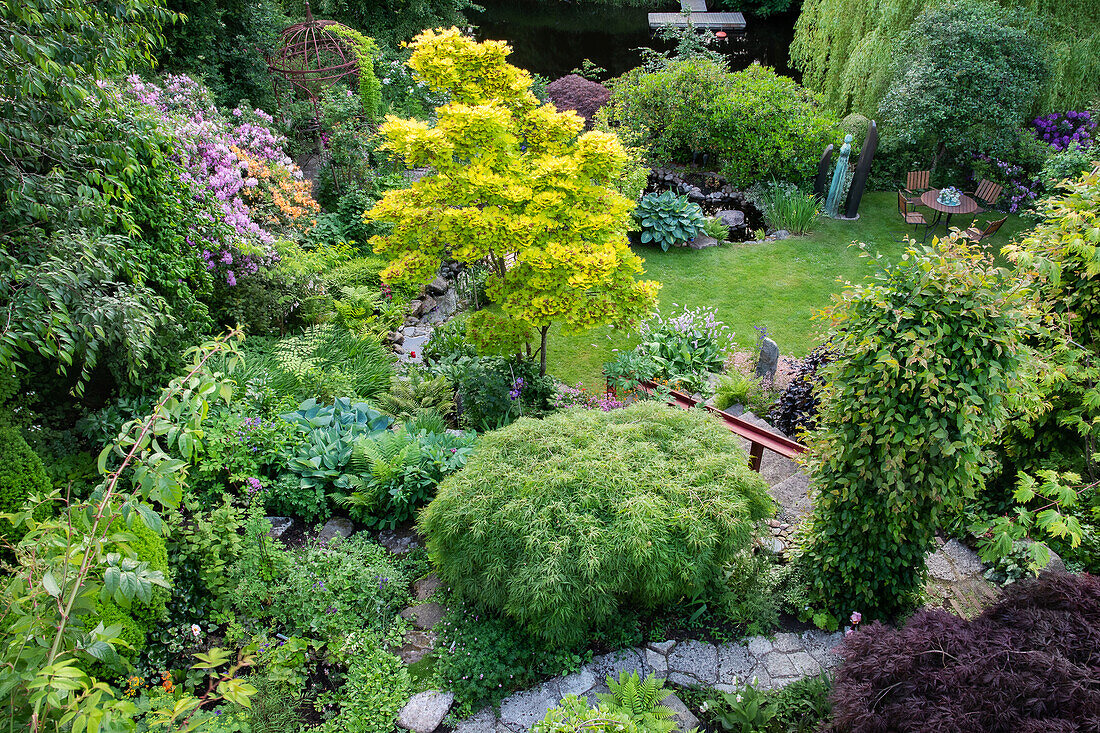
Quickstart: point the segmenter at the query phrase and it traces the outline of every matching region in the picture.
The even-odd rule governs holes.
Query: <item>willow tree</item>
[[[790,54],[794,65],[802,71],[804,85],[823,93],[831,106],[842,114],[853,111],[874,116],[895,74],[895,44],[920,13],[939,5],[938,0],[805,0],[796,26]],[[1081,109],[1100,96],[1100,4],[1094,0],[999,0],[1000,5],[1012,11],[1034,13],[1047,28],[1045,40],[1051,45],[1052,78],[1039,97],[1037,111]]]
[[[370,240],[376,252],[392,258],[382,277],[387,281],[426,282],[433,277],[445,256],[463,262],[487,261],[492,265],[487,294],[511,318],[535,328],[540,336],[540,372],[545,374],[547,333],[555,321],[573,332],[602,324],[635,322],[653,308],[659,283],[635,279],[642,273],[642,260],[629,250],[626,232],[634,204],[611,186],[628,161],[618,137],[604,132],[582,132],[585,121],[573,112],[560,113],[551,105],[540,105],[532,93],[530,74],[507,63],[508,44],[495,41],[476,43],[453,29],[423,32],[414,39],[409,67],[436,92],[445,92],[451,101],[436,109],[436,123],[388,117],[380,129],[385,148],[414,166],[429,166],[433,172],[405,189],[390,191],[363,217],[393,224],[392,232]]]

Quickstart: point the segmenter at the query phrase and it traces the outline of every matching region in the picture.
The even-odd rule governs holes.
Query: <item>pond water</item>
[[[514,48],[509,60],[516,65],[553,80],[569,73],[587,58],[615,76],[639,65],[641,58],[636,48],[644,46],[667,51],[673,45],[655,38],[648,25],[647,12],[676,11],[680,3],[653,3],[648,6],[623,6],[585,2],[535,2],[528,0],[477,0],[485,9],[484,13],[468,12],[470,22],[477,27],[476,35],[480,39],[507,40]],[[762,18],[746,16],[747,30],[722,41],[716,49],[728,54],[733,70],[743,69],[755,61],[773,67],[777,72],[800,80],[800,74],[789,67],[789,51],[796,12]]]

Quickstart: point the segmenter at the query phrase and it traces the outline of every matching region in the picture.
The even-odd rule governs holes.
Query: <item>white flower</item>
[[[191,624],[191,632],[195,638],[199,638],[201,634],[201,628],[196,624]]]

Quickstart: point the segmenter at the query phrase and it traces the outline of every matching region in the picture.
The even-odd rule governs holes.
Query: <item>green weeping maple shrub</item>
[[[422,512],[419,523],[441,578],[463,598],[513,618],[533,634],[553,644],[572,645],[616,616],[622,604],[653,608],[717,591],[735,557],[751,544],[754,522],[771,514],[775,508],[762,478],[747,467],[747,458],[736,437],[714,418],[702,412],[674,410],[653,401],[609,412],[570,410],[539,420],[522,418],[505,429],[486,434],[465,469],[441,483],[435,500]]]

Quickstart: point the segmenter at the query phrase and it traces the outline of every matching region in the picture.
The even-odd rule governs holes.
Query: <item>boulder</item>
[[[398,716],[397,725],[401,728],[418,733],[432,733],[440,724],[454,703],[454,693],[429,690],[413,696],[400,712]]]
[[[345,539],[351,536],[354,531],[354,526],[351,520],[343,517],[335,517],[327,521],[316,538],[319,545],[327,545],[338,537]]]
[[[745,222],[745,213],[739,210],[729,209],[724,209],[716,212],[716,216],[722,223],[731,228],[744,226]]]
[[[673,718],[676,722],[677,726],[677,730],[681,733],[687,733],[693,729],[697,729],[700,725],[699,719],[692,713],[678,696],[671,693],[663,699],[660,704],[673,711],[674,715]]]
[[[448,281],[441,275],[437,275],[426,287],[427,292],[432,295],[438,296],[446,292],[449,287]],[[431,310],[427,308],[424,310]]]

